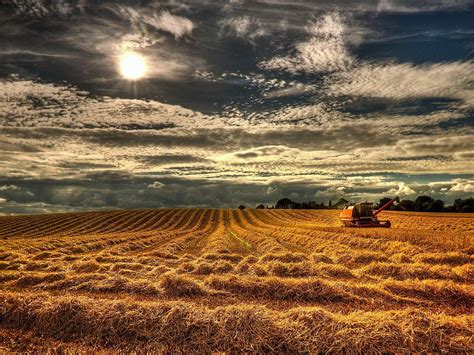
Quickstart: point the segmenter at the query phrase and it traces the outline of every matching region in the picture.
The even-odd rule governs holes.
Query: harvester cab
[[[395,203],[400,201],[398,196],[388,202],[375,211],[373,209],[373,204],[368,202],[351,205],[345,207],[341,212],[339,218],[342,226],[349,227],[362,228],[367,227],[365,228],[382,227],[388,228],[392,225],[389,220],[380,221],[377,217],[377,215],[384,210],[391,207]]]

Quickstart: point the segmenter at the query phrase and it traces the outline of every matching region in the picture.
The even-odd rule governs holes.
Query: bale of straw
[[[263,306],[247,305],[232,305],[210,309],[187,302],[141,302],[129,300],[104,300],[81,297],[58,297],[53,300],[43,295],[25,296],[3,292],[0,296],[0,320],[2,325],[11,329],[30,330],[38,337],[51,337],[63,341],[78,341],[89,346],[102,346],[111,349],[125,349],[132,351],[151,349],[169,352],[197,352],[201,353],[220,352],[309,353],[332,352],[338,353],[429,352],[463,352],[472,353],[474,346],[472,335],[473,316],[449,316],[442,313],[436,314],[413,308],[400,311],[377,311],[341,313],[331,312],[318,307],[297,307],[287,311],[276,311]]]
[[[35,286],[39,284],[56,282],[57,281],[65,279],[65,275],[62,273],[49,273],[47,274],[31,274],[25,275],[19,278],[15,283],[17,287],[25,288],[28,287]]]
[[[321,275],[329,278],[344,279],[349,279],[355,277],[351,270],[346,267],[342,265],[334,264],[317,264],[313,266],[313,273],[317,275]]]
[[[177,260],[180,258],[176,255],[168,252],[157,250],[149,254],[148,255],[159,258],[166,259]]]
[[[29,262],[24,266],[24,270],[32,271],[37,270],[45,270],[49,268],[51,264],[48,262]]]
[[[224,274],[232,272],[234,268],[233,264],[227,261],[225,261],[221,260],[214,264],[215,266],[214,272],[218,274]]]
[[[323,263],[332,264],[333,262],[333,260],[328,256],[322,253],[312,253],[310,257],[313,262],[316,263]]]
[[[6,270],[10,265],[10,263],[9,262],[5,262],[1,261],[0,264],[0,270]]]
[[[185,263],[180,264],[176,270],[177,272],[182,273],[190,273],[194,271],[195,270],[195,266],[193,263],[189,262],[185,262]]]
[[[396,263],[412,263],[413,261],[411,257],[403,253],[394,253],[390,258],[390,260]]]
[[[409,297],[422,299],[433,302],[433,303],[444,304],[454,307],[474,307],[474,289],[469,286],[464,286],[448,281],[436,281],[432,280],[414,281],[401,281],[387,280],[382,283],[383,288],[395,294]]]
[[[416,260],[422,263],[437,264],[460,265],[474,262],[474,258],[464,253],[458,252],[454,252],[444,253],[438,252],[440,253],[422,253],[415,256]]]
[[[452,270],[456,275],[467,281],[474,281],[474,264],[465,264],[465,265],[454,267]]]
[[[379,252],[361,251],[352,251],[352,252],[349,259],[350,262],[358,264],[369,264],[373,262],[383,262],[388,261],[388,257],[383,254]]]
[[[177,297],[186,296],[200,296],[208,294],[203,286],[189,277],[182,275],[172,274],[170,273],[163,276],[160,281],[160,286],[164,289],[166,294]]]
[[[268,274],[268,272],[261,266],[257,264],[255,266],[254,264],[251,268],[252,273],[253,273],[258,276],[267,276]]]
[[[209,286],[215,289],[228,291],[238,295],[243,295],[247,297],[257,298],[262,297],[270,299],[299,301],[336,302],[340,302],[344,300],[352,300],[351,295],[341,289],[320,280],[312,279],[307,280],[287,279],[283,279],[272,277],[261,278],[249,277],[244,278],[238,277],[221,277],[213,276],[205,281]]]
[[[254,264],[258,262],[258,258],[257,257],[252,255],[250,255],[246,256],[243,260],[243,262],[250,264]]]
[[[139,271],[142,270],[144,267],[145,266],[139,263],[121,262],[117,262],[112,265],[111,270],[113,271],[124,270],[122,269]]]
[[[195,268],[193,272],[193,273],[199,275],[208,275],[212,273],[213,273],[214,269],[213,265],[207,262],[199,262],[195,264]]]
[[[304,277],[313,275],[314,273],[310,264],[306,262],[289,263],[285,263],[278,261],[272,261],[262,266],[269,272],[269,273],[276,276],[285,277]]]
[[[273,253],[265,254],[260,258],[260,262],[264,263],[270,261],[278,261],[282,263],[293,263],[307,261],[308,259],[304,254],[300,253],[292,253],[288,252],[286,253]]]
[[[78,263],[76,263],[72,265],[72,269],[79,273],[93,273],[101,269],[101,265],[97,262],[93,260],[88,260],[90,261],[85,261]]]
[[[240,262],[243,258],[241,255],[237,254],[227,254],[207,253],[202,256],[203,259],[211,261],[222,260],[228,261],[231,262],[236,263]]]

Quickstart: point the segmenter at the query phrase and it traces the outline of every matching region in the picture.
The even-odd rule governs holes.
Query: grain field
[[[474,216],[470,214],[441,214],[384,212],[381,217],[393,221],[390,229],[351,229],[339,227],[338,211],[324,210],[184,209],[152,209],[4,217],[0,217],[0,351],[88,351],[255,352],[474,352],[474,318],[472,311],[474,304]]]

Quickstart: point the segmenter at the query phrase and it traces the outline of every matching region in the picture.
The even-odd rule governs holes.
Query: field
[[[336,210],[308,210],[154,209],[4,217],[0,217],[0,351],[62,351],[125,350],[189,352],[243,351],[264,352],[363,352],[449,351],[474,352],[474,286],[474,214],[433,214],[384,212],[381,217],[392,221],[392,229],[350,229],[339,227]]]

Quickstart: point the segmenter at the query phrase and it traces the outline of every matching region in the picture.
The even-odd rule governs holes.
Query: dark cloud
[[[193,163],[199,163],[208,161],[207,159],[189,154],[183,154],[179,155],[171,154],[164,154],[162,155],[138,156],[137,159],[140,162],[144,164],[161,165],[166,165],[178,163],[178,164]]]
[[[7,131],[19,138],[25,139],[46,140],[53,142],[58,139],[74,139],[78,138],[82,141],[110,147],[129,147],[152,146],[198,148],[208,148],[217,151],[223,151],[242,150],[262,146],[283,145],[303,150],[338,150],[345,151],[349,145],[352,149],[385,145],[391,145],[396,142],[398,138],[389,132],[381,132],[367,124],[359,124],[351,126],[337,127],[330,129],[307,129],[298,128],[282,130],[278,129],[268,129],[260,131],[251,131],[239,128],[231,128],[218,130],[201,128],[190,131],[184,131],[182,135],[177,131],[162,133],[155,130],[141,130],[137,131],[92,129],[73,130],[53,128],[45,128],[24,130],[8,129]]]
[[[57,0],[53,1],[45,0],[2,0],[0,3],[3,9],[16,15],[21,17],[38,18],[38,19],[46,17],[55,16],[66,17],[74,14],[83,12],[88,3],[88,0]]]
[[[40,151],[38,149],[21,144],[13,144],[6,142],[1,142],[0,140],[0,151],[5,152],[3,153],[10,152],[36,152]]]
[[[63,211],[95,209],[139,208],[193,206],[235,207],[243,203],[250,207],[261,203],[272,205],[280,198],[286,196],[298,201],[318,200],[325,202],[343,197],[347,198],[358,199],[361,193],[374,199],[383,194],[399,194],[403,196],[414,196],[414,194],[428,193],[436,197],[446,198],[450,190],[453,198],[474,191],[474,181],[467,179],[456,179],[430,184],[410,184],[412,188],[389,177],[351,179],[347,180],[333,179],[316,182],[306,179],[299,179],[291,181],[282,181],[274,180],[267,184],[251,182],[226,181],[203,179],[191,179],[175,177],[132,177],[128,180],[114,175],[109,177],[101,175],[95,180],[58,181],[54,180],[30,181],[16,181],[19,187],[9,190],[0,188],[0,197],[6,199],[7,203],[0,204],[0,213],[34,212],[55,211],[59,209]]]

